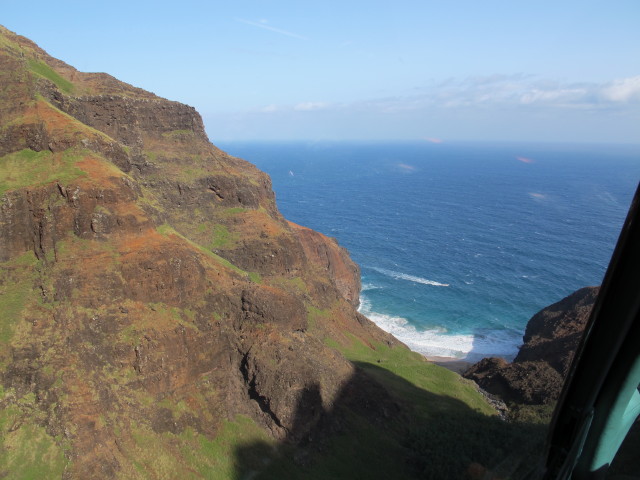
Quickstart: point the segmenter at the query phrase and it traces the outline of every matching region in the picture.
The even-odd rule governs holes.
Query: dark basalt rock
[[[500,358],[486,358],[473,365],[464,373],[464,377],[474,380],[482,389],[509,402],[529,404],[551,404],[558,398],[565,378],[596,299],[600,287],[584,287],[558,302],[541,310],[529,320],[519,352],[511,364]]]

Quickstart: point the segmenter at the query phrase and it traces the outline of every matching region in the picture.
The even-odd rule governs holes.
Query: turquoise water
[[[286,218],[337,238],[362,268],[361,312],[414,349],[428,355],[454,356],[471,360],[492,354],[509,358],[516,354],[527,320],[540,309],[583,286],[600,284],[640,176],[640,146],[596,146],[497,144],[365,143],[231,143],[219,145],[230,153],[250,161],[271,175],[279,207]]]

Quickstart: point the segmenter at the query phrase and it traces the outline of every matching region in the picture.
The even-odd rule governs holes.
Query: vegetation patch
[[[274,441],[248,417],[238,415],[234,421],[223,421],[214,439],[212,439],[189,428],[177,434],[167,432],[159,434],[152,431],[147,425],[132,423],[132,442],[127,442],[126,449],[130,467],[125,469],[120,476],[124,478],[147,478],[151,479],[166,478],[194,479],[208,479],[212,480],[250,478],[254,472],[268,464],[275,457]],[[250,445],[258,443],[261,447],[258,451],[252,451],[250,455],[240,457],[236,454],[240,445]]]
[[[166,236],[174,234],[178,235],[177,234],[177,233],[168,223],[164,223],[156,228],[157,231],[162,235]]]
[[[72,94],[75,89],[73,83],[64,78],[44,62],[34,59],[28,59],[28,68],[34,73],[53,82],[61,91],[68,94]]]
[[[234,247],[239,239],[239,235],[236,233],[231,233],[226,226],[221,224],[218,224],[213,226],[212,236],[211,241],[207,247],[211,250],[220,249],[226,249]]]
[[[158,226],[156,230],[161,234],[165,236],[174,235],[180,238],[199,250],[200,252],[213,259],[218,263],[226,267],[243,276],[248,278],[249,274],[232,263],[209,250],[199,245],[185,237],[178,232],[172,227],[166,223],[165,224]]]
[[[225,209],[219,214],[223,217],[230,217],[247,212],[249,210],[243,207],[232,207],[230,208]]]
[[[309,291],[307,285],[301,277],[289,277],[275,276],[269,278],[269,282],[273,285],[292,293],[295,295],[300,296],[308,295]]]
[[[85,175],[85,172],[76,166],[77,155],[72,149],[64,152],[55,154],[49,151],[36,152],[29,149],[22,150],[0,157],[0,196],[9,191],[29,186],[29,187],[44,185],[57,181],[62,183],[66,183]]]
[[[262,282],[262,277],[259,273],[255,272],[249,272],[248,275],[250,280],[254,283],[261,284]]]
[[[68,463],[64,455],[64,447],[53,438],[47,434],[44,427],[36,424],[34,419],[27,413],[17,406],[3,407],[0,410],[0,458],[1,472],[11,472],[11,478],[17,480],[33,480],[47,478],[61,478]]]
[[[460,401],[467,407],[486,415],[496,415],[495,411],[478,392],[473,383],[464,379],[460,375],[427,361],[422,355],[401,347],[390,347],[382,343],[377,343],[371,346],[366,345],[355,337],[349,334],[352,344],[345,348],[338,345],[338,349],[349,359],[383,384],[387,383],[391,390],[406,398],[409,393],[419,395],[415,398],[408,398],[424,413],[432,414],[435,405],[432,401],[428,406],[419,392],[413,386],[431,394],[440,395]],[[412,388],[402,388],[411,384]],[[391,373],[393,377],[386,374],[385,371]]]
[[[331,315],[331,309],[319,309],[311,305],[307,305],[307,320],[308,328],[312,331],[316,331],[318,327],[319,323],[323,323],[323,321],[329,319]]]
[[[195,312],[188,309],[183,309],[167,305],[163,303],[151,303],[147,306],[155,313],[154,317],[158,320],[164,320],[173,325],[178,324],[190,328],[195,328],[192,323],[195,317]]]
[[[21,318],[21,313],[33,296],[32,292],[34,268],[38,261],[32,252],[27,252],[22,255],[8,262],[0,264],[0,347],[8,345],[13,335],[16,325]]]
[[[214,440],[189,430],[185,431],[180,437],[188,440],[197,447],[184,452],[191,464],[197,465],[198,472],[205,479],[227,479],[253,478],[256,473],[272,462],[276,455],[275,447],[276,442],[272,439],[248,417],[238,415],[234,421],[224,421]]]
[[[100,138],[103,142],[115,143],[114,139],[94,128],[82,123],[70,115],[51,104],[49,101],[39,94],[36,94],[34,100],[28,103],[28,107],[23,114],[14,119],[4,126],[12,126],[36,124],[44,124],[50,136],[55,138],[61,141],[64,140],[71,144],[77,144],[84,139],[93,139]]]
[[[191,139],[195,137],[195,132],[191,130],[183,129],[179,130],[175,130],[168,132],[163,133],[162,136],[166,138],[183,140],[187,139]]]

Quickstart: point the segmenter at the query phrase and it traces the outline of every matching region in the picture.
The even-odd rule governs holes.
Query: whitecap
[[[447,287],[451,285],[447,284],[438,282],[424,278],[412,275],[394,271],[382,268],[376,267],[372,267],[372,269],[378,272],[388,276],[392,278],[404,280],[416,283],[434,286]]]

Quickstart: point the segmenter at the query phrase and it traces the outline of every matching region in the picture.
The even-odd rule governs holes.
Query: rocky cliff
[[[500,358],[485,358],[471,367],[463,376],[473,380],[485,390],[500,397],[506,401],[527,404],[552,404],[558,397],[598,293],[600,287],[584,287],[556,303],[541,310],[529,320],[519,352],[511,364]]]
[[[0,426],[2,440],[0,478],[45,461],[52,478],[127,478],[145,461],[160,469],[163,461],[189,469],[198,462],[190,458],[215,438],[229,420],[247,417],[274,438],[296,443],[317,425],[323,411],[329,410],[357,370],[333,346],[352,341],[402,346],[355,311],[360,287],[358,268],[333,239],[288,222],[278,213],[269,177],[247,162],[226,154],[208,142],[200,115],[191,107],[157,97],[104,74],[85,74],[55,59],[28,40],[0,27]],[[368,402],[383,406],[387,401],[383,395]],[[362,378],[363,391],[376,382]]]

